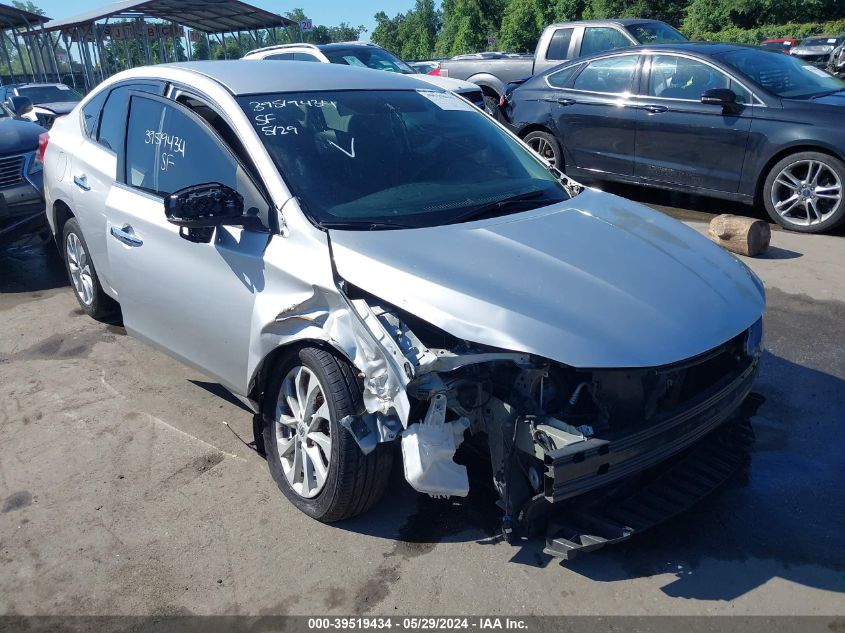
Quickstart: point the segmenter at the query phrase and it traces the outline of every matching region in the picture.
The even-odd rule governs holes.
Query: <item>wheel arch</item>
[[[493,75],[488,73],[478,73],[467,78],[466,80],[479,86],[486,95],[498,98],[503,94],[505,85],[503,82]]]
[[[548,133],[557,138],[553,131],[546,126],[541,124],[533,123],[526,126],[519,131],[518,136],[524,140],[526,136],[532,132],[538,131]]]
[[[247,396],[259,413],[262,409],[263,401],[273,370],[281,364],[285,362],[303,348],[312,347],[339,355],[350,363],[354,368],[354,359],[350,359],[346,353],[340,347],[333,345],[327,340],[320,338],[313,334],[309,334],[300,338],[296,338],[282,342],[272,349],[259,361],[253,374]]]
[[[764,186],[770,172],[775,165],[788,156],[804,152],[815,152],[825,154],[845,163],[845,157],[832,149],[823,145],[802,143],[782,148],[768,159],[759,172],[756,183],[754,193],[754,201],[757,206],[764,204],[763,191]]]
[[[61,199],[53,201],[51,212],[51,223],[54,228],[54,240],[59,244],[61,240],[64,227],[68,220],[76,217],[69,205]]]

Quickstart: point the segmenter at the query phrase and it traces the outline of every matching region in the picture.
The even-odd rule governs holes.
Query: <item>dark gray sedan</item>
[[[845,83],[794,57],[737,45],[715,44],[680,44],[630,48],[574,61],[534,77],[509,93],[502,114],[514,130],[542,155],[570,176],[628,182],[764,205],[771,218],[788,229],[805,232],[826,232],[845,220],[845,204],[842,197],[845,180],[845,132],[841,122],[845,112]]]

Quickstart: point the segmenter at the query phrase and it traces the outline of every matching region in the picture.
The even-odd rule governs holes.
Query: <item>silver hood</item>
[[[521,214],[462,224],[420,229],[379,231],[329,231],[338,274],[358,287],[417,316],[459,338],[504,349],[535,354],[578,368],[649,367],[669,364],[703,353],[739,334],[759,319],[765,306],[763,289],[747,267],[689,227],[643,206],[612,195],[587,189],[570,201]]]

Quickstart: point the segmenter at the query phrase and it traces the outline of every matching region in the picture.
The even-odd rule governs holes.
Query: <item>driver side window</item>
[[[655,55],[652,59],[648,90],[648,96],[693,101],[700,101],[702,94],[707,90],[721,88],[731,89],[737,94],[737,103],[746,103],[750,101],[750,94],[740,85],[718,70],[702,62],[693,59],[671,55]]]
[[[135,94],[131,98],[126,146],[124,182],[130,186],[163,197],[190,186],[211,183],[220,183],[238,191],[244,198],[244,209],[260,219],[264,226],[269,226],[269,206],[250,176],[213,130],[200,118],[180,105],[163,99],[154,99]]]

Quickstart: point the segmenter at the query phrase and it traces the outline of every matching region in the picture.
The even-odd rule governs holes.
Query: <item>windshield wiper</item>
[[[843,89],[836,89],[834,90],[828,91],[823,93],[815,94],[811,96],[810,95],[810,99],[814,99],[821,98],[823,97],[832,95],[843,91]]]
[[[419,228],[419,226],[398,223],[387,221],[362,221],[360,222],[320,222],[322,227],[328,229],[372,231],[377,230],[406,229]]]
[[[465,213],[454,218],[450,223],[459,223],[473,220],[482,219],[488,216],[493,216],[528,204],[529,208],[537,208],[540,206],[546,206],[543,203],[553,204],[562,201],[550,198],[542,200],[540,204],[535,204],[539,199],[545,197],[546,190],[535,190],[529,192],[512,196],[493,202],[480,205]],[[532,203],[536,205],[531,207]]]

